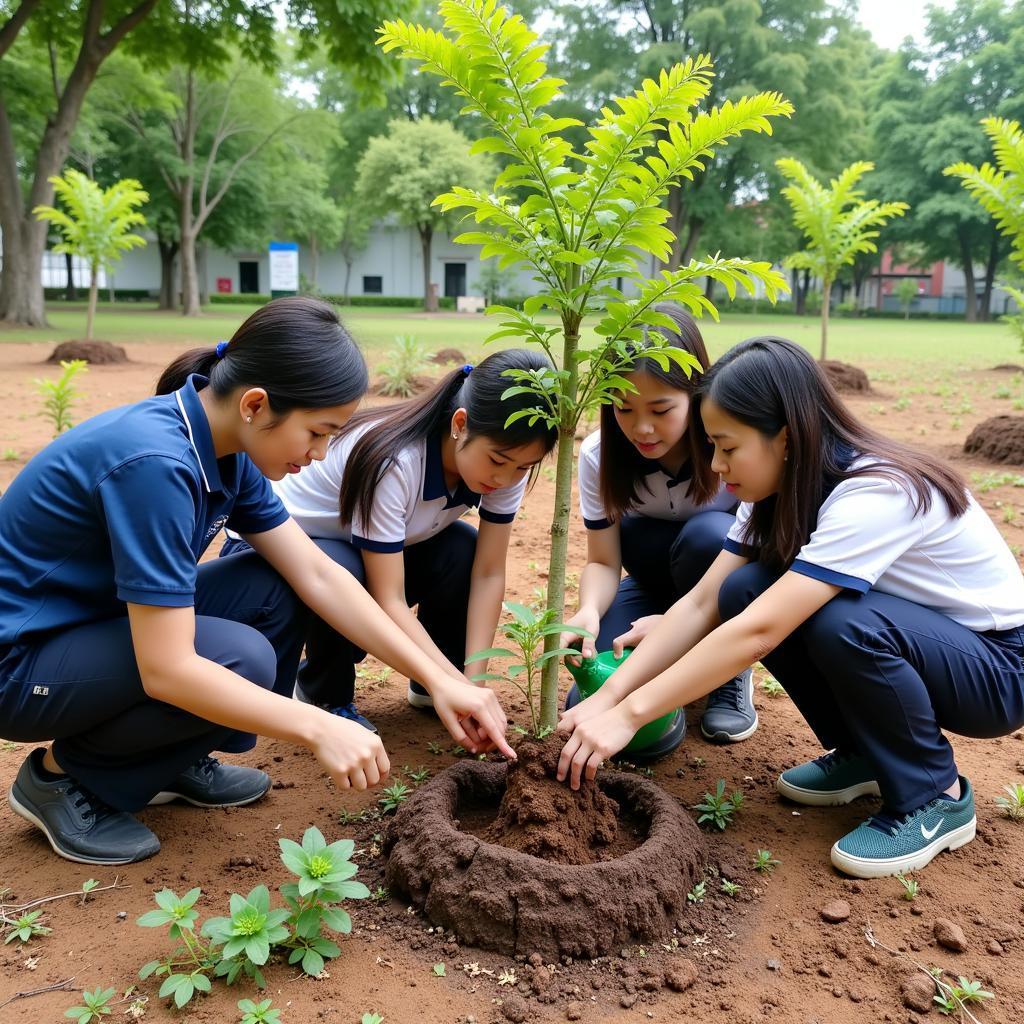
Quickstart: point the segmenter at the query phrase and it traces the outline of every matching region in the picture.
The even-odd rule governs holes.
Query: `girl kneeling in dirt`
[[[709,370],[695,397],[713,468],[742,502],[724,549],[700,582],[653,627],[629,661],[594,695],[564,715],[561,727],[571,733],[560,758],[559,776],[577,787],[583,775],[592,780],[602,759],[622,748],[640,725],[711,690],[718,680],[759,659],[782,684],[828,752],[781,774],[776,787],[788,799],[814,806],[840,805],[866,794],[881,794],[882,809],[831,847],[832,864],[857,877],[878,877],[921,868],[942,850],[959,848],[974,837],[976,823],[971,785],[959,772],[942,729],[976,737],[1002,736],[1024,725],[1024,579],[1003,539],[957,475],[933,458],[876,434],[849,415],[811,356],[793,342],[758,337],[735,346]]]
[[[63,434],[30,461],[0,501],[0,736],[19,742],[55,741],[30,753],[8,794],[11,809],[40,828],[59,855],[83,863],[116,864],[140,860],[158,852],[159,839],[130,812],[178,798],[201,807],[243,805],[264,796],[271,779],[258,769],[223,764],[208,756],[211,750],[238,752],[254,747],[256,733],[301,743],[313,751],[339,787],[363,789],[387,776],[390,764],[380,739],[356,725],[290,699],[309,608],[396,667],[425,680],[440,716],[457,741],[472,748],[505,747],[505,716],[492,692],[455,681],[401,633],[348,573],[324,556],[291,519],[268,483],[324,457],[330,437],[342,428],[366,389],[366,364],[330,306],[312,299],[279,299],[252,314],[228,342],[184,354],[162,374],[155,397],[101,414]],[[255,551],[197,565],[204,551],[225,523],[242,533]]]
[[[545,358],[525,350],[511,349],[494,353],[474,368],[468,365],[452,372],[421,398],[357,412],[330,446],[325,459],[280,482],[275,489],[294,519],[333,560],[359,580],[404,634],[429,656],[436,670],[465,685],[467,674],[485,671],[483,664],[464,667],[467,655],[491,647],[505,591],[505,565],[511,530],[531,473],[556,442],[557,431],[527,417],[505,426],[510,415],[536,405],[534,395],[501,397],[515,382],[505,371],[542,371],[550,367]],[[364,646],[338,634],[330,622],[313,620],[306,642],[306,658],[299,670],[295,696],[374,730],[374,726],[354,706],[355,664],[365,656]],[[417,707],[432,706],[432,696],[416,682],[409,682],[408,702]],[[479,505],[480,531],[460,517]],[[224,550],[238,550],[236,541]]]
[[[623,395],[621,406],[603,405],[600,429],[586,438],[580,449],[578,476],[581,514],[587,531],[588,560],[580,576],[579,611],[566,623],[589,631],[597,640],[562,634],[560,647],[579,645],[585,658],[613,648],[614,641],[628,633],[634,620],[661,614],[695,586],[721,551],[723,542],[735,519],[736,500],[699,453],[702,435],[699,421],[690,415],[690,399],[701,378],[699,371],[690,376],[674,361],[665,370],[654,360],[638,355],[631,368],[621,373],[637,390]],[[710,693],[701,722],[701,735],[713,742],[739,742],[756,732],[758,721],[754,707],[752,673],[749,667]],[[676,330],[658,328],[671,345],[692,354],[705,369],[710,363],[703,339],[693,318],[673,302],[655,307],[674,321]],[[676,746],[685,736],[685,719],[675,742]],[[623,565],[629,575],[620,579]]]

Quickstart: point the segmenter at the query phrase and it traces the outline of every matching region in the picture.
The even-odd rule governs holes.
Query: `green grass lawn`
[[[1008,329],[999,324],[969,324],[958,321],[926,321],[834,319],[830,325],[829,355],[878,373],[903,372],[915,366],[941,367],[946,370],[977,368],[1022,360]],[[188,319],[141,304],[101,304],[96,318],[95,337],[115,342],[180,342],[182,346],[213,344],[230,334],[255,307],[241,306],[211,306],[200,319]],[[372,359],[382,355],[398,334],[414,334],[430,348],[455,347],[476,359],[485,351],[483,343],[491,328],[489,320],[479,316],[443,314],[433,317],[411,310],[360,308],[344,309],[343,318]],[[819,321],[812,317],[736,314],[724,313],[720,324],[705,318],[701,326],[713,358],[744,338],[760,334],[774,334],[798,341],[816,354],[819,346]],[[51,344],[83,335],[85,320],[84,305],[48,304],[49,329],[0,328],[0,342],[37,342]],[[592,342],[595,336],[585,334],[585,343]]]

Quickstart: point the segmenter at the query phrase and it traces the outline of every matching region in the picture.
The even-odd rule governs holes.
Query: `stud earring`
[[[452,439],[457,441],[459,439],[459,435],[458,434],[453,432],[451,436],[452,436]]]
[[[250,424],[252,423],[252,416],[247,416],[246,418],[246,422]]]

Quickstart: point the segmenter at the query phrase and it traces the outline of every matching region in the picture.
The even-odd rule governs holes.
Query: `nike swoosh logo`
[[[922,836],[927,840],[933,839],[945,819],[941,817],[939,821],[931,830],[926,830],[922,822],[920,827]]]

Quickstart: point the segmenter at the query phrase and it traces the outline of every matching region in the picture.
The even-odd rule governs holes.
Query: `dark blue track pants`
[[[54,757],[65,771],[118,810],[137,811],[187,767],[212,751],[241,752],[253,748],[256,737],[210,723],[175,706],[148,698],[139,677],[127,616],[83,625],[0,651],[0,736],[19,742],[54,741]],[[252,550],[200,564],[195,599],[197,653],[232,670],[255,684],[290,697],[309,613],[282,577]]]
[[[844,590],[807,620],[762,661],[770,672],[781,682],[824,748],[860,753],[873,765],[886,810],[895,815],[911,812],[953,786],[958,774],[952,749],[942,730],[977,738],[1004,736],[1024,725],[1024,628],[978,634],[940,613],[873,589],[864,594]],[[719,608],[723,621],[736,616],[780,577],[778,573],[752,562],[729,575],[719,593]]]
[[[649,615],[662,614],[677,600],[693,588],[721,551],[724,539],[735,518],[731,513],[712,510],[698,513],[685,522],[659,520],[641,516],[624,516],[620,526],[622,560],[627,576],[621,581],[614,601],[602,618],[597,643],[597,651],[611,650],[614,638],[628,631],[633,620]]]
[[[461,668],[465,657],[466,628],[472,567],[476,549],[477,529],[460,519],[429,539],[407,546],[403,551],[406,601],[411,606],[418,606],[419,621],[441,651],[454,665]],[[306,656],[299,667],[298,680],[305,695],[315,703],[334,706],[348,704],[354,699],[355,665],[365,657],[366,653],[315,615],[311,615],[306,642]],[[360,550],[346,540],[313,538],[317,546],[365,586],[365,571]],[[248,549],[243,541],[231,541],[224,547],[226,552]]]

